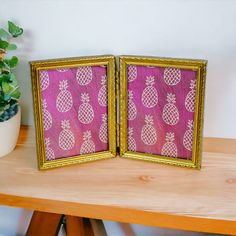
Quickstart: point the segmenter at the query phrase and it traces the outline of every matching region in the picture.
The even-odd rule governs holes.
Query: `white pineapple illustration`
[[[108,101],[107,96],[107,81],[106,76],[102,76],[101,83],[102,86],[99,91],[98,96],[98,102],[100,106],[107,106],[108,102],[107,99]]]
[[[50,138],[45,138],[45,143],[46,149],[45,154],[46,152],[46,159],[49,160],[54,160],[55,159],[55,155],[53,150],[54,149],[50,148]]]
[[[80,154],[84,154],[93,153],[95,152],[95,145],[93,141],[91,140],[92,136],[91,135],[91,131],[86,131],[85,133],[84,131],[83,139],[84,141],[81,146],[80,153]]]
[[[107,143],[108,143],[108,123],[107,114],[105,113],[103,114],[102,115],[102,125],[100,126],[99,133],[99,139],[102,141],[100,142]]]
[[[137,77],[137,67],[133,65],[129,65],[131,66],[128,66],[128,82],[130,82],[134,81]]]
[[[175,94],[169,93],[167,95],[167,102],[168,102],[164,107],[162,115],[162,117],[165,123],[171,125],[176,125],[178,123],[179,119],[179,113],[178,109],[175,105],[176,101]]]
[[[181,78],[181,70],[177,68],[165,68],[164,71],[164,80],[166,84],[172,86],[176,85],[180,82]]]
[[[92,80],[93,75],[92,71],[92,67],[88,66],[82,66],[84,67],[79,67],[77,70],[76,75],[77,83],[78,81],[79,85],[88,85]]]
[[[128,91],[128,120],[134,120],[136,118],[137,114],[137,109],[135,103],[133,101],[133,93],[132,91]]]
[[[153,76],[147,76],[146,81],[146,85],[147,87],[143,90],[142,95],[142,101],[144,106],[148,108],[151,108],[157,105],[158,101],[158,93],[155,87],[153,87],[153,86],[155,82],[155,77]]]
[[[93,108],[89,103],[90,100],[89,95],[88,93],[82,93],[81,95],[81,99],[82,103],[79,107],[78,114],[78,118],[80,122],[84,124],[88,124],[91,123],[94,117],[94,113]]]
[[[42,107],[43,121],[43,126],[45,131],[49,130],[52,126],[52,117],[50,113],[47,109],[47,104],[46,99],[43,99],[42,103]]]
[[[68,68],[60,68],[56,69],[57,71],[62,73],[65,72],[66,72],[70,69]]]
[[[196,87],[196,80],[191,80],[190,85],[190,89],[191,89],[188,93],[185,99],[185,105],[186,109],[190,112],[194,112],[195,104]]]
[[[75,143],[75,138],[73,133],[70,129],[70,124],[69,120],[64,120],[62,121],[61,122],[61,126],[62,130],[59,135],[59,147],[64,150],[70,150],[74,147]]]
[[[67,90],[68,86],[68,84],[67,80],[63,80],[59,82],[59,87],[60,91],[57,97],[56,102],[56,106],[58,111],[61,112],[65,112],[69,111],[72,107],[73,103],[73,101],[71,93]]]
[[[163,146],[161,151],[161,155],[166,156],[173,157],[177,157],[177,147],[175,143],[174,144],[175,136],[174,138],[174,133],[170,132],[168,133],[166,133],[166,142]]]
[[[136,150],[136,142],[134,138],[133,137],[133,128],[131,127],[129,127],[128,132],[128,150],[131,151],[135,152]]]
[[[155,128],[153,126],[154,122],[153,124],[153,117],[150,115],[145,115],[145,121],[146,125],[143,126],[141,133],[141,139],[145,144],[150,145],[154,145],[156,143],[157,139],[157,134]]]
[[[49,75],[47,71],[40,71],[40,85],[41,91],[43,91],[47,89],[49,85]]]
[[[190,151],[192,150],[193,140],[193,124],[194,126],[193,120],[189,120],[188,123],[188,130],[186,130],[185,134],[184,132],[183,144],[186,149]]]

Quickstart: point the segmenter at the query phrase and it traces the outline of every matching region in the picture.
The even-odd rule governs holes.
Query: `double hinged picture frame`
[[[203,60],[163,58],[136,56],[120,56],[118,65],[113,55],[102,56],[71,58],[35,61],[31,62],[31,71],[37,146],[38,164],[40,170],[109,158],[121,157],[191,168],[200,169],[201,163],[204,99],[205,90],[206,68],[207,62]]]

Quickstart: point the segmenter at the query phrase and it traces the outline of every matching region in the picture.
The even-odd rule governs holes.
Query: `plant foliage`
[[[17,80],[15,76],[12,72],[12,69],[16,67],[19,61],[16,56],[9,57],[11,58],[6,57],[8,51],[14,50],[18,49],[17,48],[16,44],[12,43],[12,39],[16,38],[23,34],[23,29],[18,26],[14,23],[8,20],[8,31],[0,27],[0,122],[6,121],[12,117],[17,113],[19,104],[18,103],[21,94],[20,93],[18,84]]]

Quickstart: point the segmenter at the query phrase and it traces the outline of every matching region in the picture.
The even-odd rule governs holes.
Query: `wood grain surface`
[[[204,144],[203,163],[200,171],[125,159],[118,157],[113,159],[89,163],[45,171],[38,171],[34,134],[34,130],[27,127],[22,127],[18,144],[15,150],[7,156],[0,159],[0,204],[5,205],[33,209],[41,211],[93,218],[110,220],[186,230],[210,232],[236,235],[236,140],[216,139],[206,138]]]

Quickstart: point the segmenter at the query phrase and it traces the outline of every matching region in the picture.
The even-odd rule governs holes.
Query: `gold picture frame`
[[[147,57],[139,56],[121,56],[120,59],[120,156],[124,158],[128,158],[159,163],[191,168],[200,169],[201,165],[202,132],[203,128],[204,97],[205,92],[205,88],[206,72],[207,61],[203,60],[180,59],[166,58]],[[170,68],[177,68],[185,70],[191,70],[196,72],[196,92],[195,99],[194,118],[192,148],[191,155],[191,159],[184,159],[180,157],[175,157],[165,156],[158,154],[154,154],[146,153],[135,151],[128,151],[128,121],[127,117],[128,113],[128,66],[145,66],[149,67]]]
[[[34,111],[36,134],[36,138],[38,161],[38,166],[41,171],[46,169],[60,167],[73,164],[87,162],[109,158],[116,157],[116,107],[115,74],[115,57],[110,55],[107,56],[102,56],[82,57],[74,58],[58,59],[48,60],[34,61],[30,62],[31,69],[32,85]],[[42,98],[40,80],[40,71],[51,70],[58,70],[66,68],[92,67],[97,66],[106,67],[107,83],[108,102],[107,106],[108,114],[107,113],[108,119],[108,150],[86,154],[76,155],[63,157],[58,159],[48,160],[46,159],[46,155],[43,120],[42,109]]]

